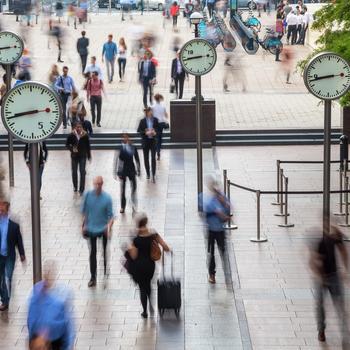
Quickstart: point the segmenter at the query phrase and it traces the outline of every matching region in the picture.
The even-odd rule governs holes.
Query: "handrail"
[[[285,164],[323,164],[323,161],[287,161],[279,160],[280,164],[284,163]],[[334,161],[330,161],[330,163],[342,163],[342,161],[338,160],[332,160]]]

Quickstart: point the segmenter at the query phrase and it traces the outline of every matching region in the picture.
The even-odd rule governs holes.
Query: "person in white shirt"
[[[297,29],[298,19],[294,10],[290,12],[286,19],[288,28],[287,39],[287,44],[289,44],[290,42],[290,36],[291,38],[291,42],[292,45],[296,44],[297,34]]]
[[[311,22],[311,15],[309,14],[306,6],[303,6],[303,19],[302,30],[298,43],[304,46],[306,34],[308,30],[310,22]]]
[[[96,58],[97,57],[93,56],[91,58],[91,64],[87,66],[86,67],[84,71],[85,76],[86,75],[90,75],[94,72],[97,72],[98,74],[98,78],[102,80],[103,80],[103,76],[102,71],[99,65],[96,64]]]
[[[299,44],[300,42],[302,30],[303,24],[303,15],[299,6],[297,6],[296,17],[297,15],[297,40],[296,44]]]
[[[168,118],[168,114],[165,107],[162,103],[164,100],[163,96],[157,93],[154,97],[155,102],[152,106],[152,113],[154,117],[158,119],[158,126],[159,124],[157,135],[157,147],[156,145],[157,160],[160,160],[160,154],[162,142],[162,138],[163,130],[169,128]]]

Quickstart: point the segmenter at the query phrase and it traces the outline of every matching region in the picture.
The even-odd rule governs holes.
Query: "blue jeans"
[[[7,305],[9,304],[11,293],[11,285],[13,273],[15,265],[15,259],[7,258],[9,257],[0,256],[0,296],[2,304]]]

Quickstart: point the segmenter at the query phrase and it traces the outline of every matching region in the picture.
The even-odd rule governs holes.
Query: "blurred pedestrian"
[[[119,69],[119,74],[120,82],[123,82],[124,80],[126,63],[127,61],[127,46],[125,42],[125,40],[122,36],[119,41],[118,63]]]
[[[103,45],[102,54],[102,61],[103,63],[105,58],[106,62],[107,75],[109,83],[113,82],[115,60],[118,52],[116,43],[112,40],[114,35],[110,34],[109,33],[107,42]]]
[[[0,298],[1,300],[0,311],[4,311],[8,310],[11,296],[12,278],[16,261],[16,248],[17,248],[22,264],[26,260],[22,237],[19,225],[9,218],[9,214],[10,204],[9,200],[3,197],[4,198],[0,198]]]
[[[77,90],[76,89],[73,78],[67,74],[69,70],[67,66],[63,66],[63,74],[59,76],[56,80],[55,86],[56,92],[57,90],[59,94],[62,102],[63,112],[63,128],[66,129],[67,127],[67,105],[68,101],[71,97],[72,93]]]
[[[61,63],[65,62],[61,59],[62,53],[63,35],[63,31],[61,27],[59,22],[55,22],[51,20],[49,21],[50,25],[50,35],[55,38],[58,49],[58,55],[57,62]],[[48,49],[49,47],[49,40],[48,42]]]
[[[173,20],[173,29],[176,30],[177,28],[177,20],[180,13],[180,8],[176,1],[174,1],[170,8],[170,14]]]
[[[215,0],[207,0],[206,4],[207,2],[207,6],[208,12],[210,18],[212,17],[215,5]]]
[[[289,47],[285,47],[282,51],[282,68],[286,77],[286,84],[291,84],[290,79],[290,78],[294,64],[293,65],[294,59],[294,51]]]
[[[160,160],[160,155],[162,143],[163,130],[169,128],[168,117],[169,119],[168,114],[164,105],[162,102],[164,101],[164,97],[160,94],[157,94],[154,96],[155,102],[152,106],[152,111],[153,117],[157,119],[158,120],[157,139],[157,144],[156,148],[157,156],[157,160]]]
[[[43,142],[39,142],[39,188],[41,191],[42,183],[42,177],[45,165],[47,161],[48,155],[48,151],[47,146],[45,141],[41,141]],[[26,164],[30,171],[31,161],[31,160],[29,148],[29,144],[27,143],[26,142],[24,153],[24,157]],[[41,195],[40,198],[41,200]]]
[[[343,241],[343,235],[334,225],[329,232],[323,232],[323,238],[318,241],[317,245],[310,247],[310,257],[309,264],[311,269],[314,274],[315,291],[316,299],[316,310],[318,334],[318,340],[322,342],[326,341],[325,331],[326,327],[325,319],[326,319],[324,304],[325,291],[329,291],[336,311],[340,320],[341,331],[343,342],[343,349],[348,349],[349,343],[349,333],[348,322],[342,282],[342,277],[339,270],[336,255],[337,250],[342,261],[342,265],[346,268],[347,274],[349,271],[349,262],[348,253]]]
[[[86,66],[87,62],[88,52],[89,40],[90,39],[86,38],[86,33],[87,32],[83,31],[81,33],[82,36],[77,40],[77,50],[80,56],[81,60],[82,69],[82,73],[86,72],[85,71]]]
[[[54,261],[48,261],[44,264],[43,271],[43,279],[35,284],[30,298],[28,311],[27,324],[28,328],[30,349],[37,350],[71,350],[74,348],[75,336],[75,328],[72,314],[71,293],[66,287],[60,288],[54,285],[57,275],[57,268]]]
[[[208,281],[213,284],[216,283],[216,278],[215,245],[215,241],[221,256],[226,282],[228,282],[229,270],[225,231],[223,227],[224,223],[230,219],[230,204],[227,198],[219,188],[217,184],[214,180],[211,180],[208,186],[210,193],[209,197],[205,200],[203,210],[204,211],[208,228],[208,263],[209,277]]]
[[[131,186],[131,197],[132,209],[133,215],[137,210],[137,205],[136,192],[137,186],[136,175],[140,177],[140,162],[138,153],[137,148],[132,145],[132,141],[127,133],[124,133],[123,136],[122,144],[115,158],[114,171],[114,177],[120,179],[121,187],[120,193],[121,195],[121,206],[120,213],[124,213],[126,205],[126,198],[125,194],[127,178],[129,179]]]
[[[134,281],[139,285],[140,295],[140,299],[143,310],[141,316],[146,319],[148,316],[147,304],[149,303],[149,308],[151,315],[155,312],[151,302],[151,281],[153,277],[155,269],[155,263],[151,257],[151,247],[154,241],[163,248],[164,252],[169,252],[170,248],[167,244],[156,231],[148,228],[148,217],[142,213],[136,222],[136,228],[137,234],[128,250],[127,249],[126,256],[130,265],[130,270],[129,270]]]
[[[247,84],[247,80],[241,62],[241,58],[232,50],[226,50],[225,53],[224,67],[223,82],[223,88],[224,92],[230,92],[228,87],[228,83],[230,78],[235,82],[239,82],[241,86],[241,91],[246,93]],[[225,43],[225,46],[228,46],[228,43]]]
[[[69,4],[68,3],[67,10],[67,26],[70,26],[71,19],[72,20],[74,25],[74,29],[77,29],[76,22],[76,9],[73,2]]]
[[[32,67],[32,65],[30,55],[28,48],[24,48],[23,51],[22,55],[18,62],[18,65],[19,73],[23,73],[24,77],[25,77],[25,81],[27,81],[31,80],[31,77],[30,70]]]
[[[102,94],[105,94],[104,86],[103,82],[98,76],[98,72],[92,72],[92,76],[89,80],[87,84],[87,101],[90,102],[91,112],[93,125],[95,125],[96,117],[96,110],[97,112],[97,127],[101,127],[101,122],[102,100]]]
[[[137,131],[140,135],[142,139],[142,144],[144,159],[144,164],[147,176],[147,179],[150,179],[149,153],[151,153],[152,182],[155,183],[156,167],[156,148],[157,140],[156,140],[158,128],[158,120],[153,116],[152,111],[153,110],[149,107],[144,108],[145,116],[140,122]]]
[[[57,80],[57,79],[60,75],[58,66],[56,65],[58,64],[53,64],[49,73],[48,80],[49,83],[52,88],[55,88],[55,84]]]
[[[173,59],[171,69],[171,77],[174,81],[176,94],[178,99],[182,99],[183,95],[184,82],[186,77],[188,77],[187,73],[184,69],[179,56],[181,51],[177,51],[176,56],[177,57]]]
[[[92,72],[97,72],[98,74],[99,79],[103,80],[103,75],[101,67],[96,63],[97,60],[95,56],[92,56],[91,59],[91,64],[86,66],[85,71],[84,69],[84,74],[90,74],[90,78],[91,78]]]
[[[124,21],[125,21],[125,19],[124,14],[128,14],[129,13],[130,18],[132,21],[132,11],[131,13],[132,7],[132,1],[130,0],[120,0],[121,12],[122,15],[121,20]]]
[[[82,125],[83,128],[88,134],[90,138],[93,134],[93,130],[92,125],[90,121],[86,119],[86,115],[82,114],[79,116],[79,120]]]
[[[91,161],[91,151],[90,142],[88,134],[84,130],[80,121],[74,124],[71,132],[68,136],[66,142],[66,146],[69,150],[71,154],[71,158],[72,180],[75,194],[78,190],[78,177],[77,173],[79,168],[80,175],[79,188],[79,194],[83,195],[85,189],[86,163],[87,160]]]
[[[111,236],[111,231],[114,220],[113,206],[111,197],[109,194],[102,190],[103,184],[103,180],[102,176],[98,176],[93,180],[94,190],[88,191],[84,197],[81,207],[81,211],[83,215],[83,220],[82,229],[84,237],[89,240],[90,256],[89,260],[91,277],[87,287],[92,287],[96,286],[97,268],[96,254],[97,252],[97,238],[102,238],[103,244],[104,268],[104,275],[107,276],[107,243]]]
[[[57,0],[56,3],[55,7],[56,13],[57,19],[58,17],[58,22],[61,23],[61,19],[63,16],[64,9],[63,4],[64,3],[60,0]]]
[[[80,97],[77,91],[73,91],[72,96],[72,98],[69,109],[69,117],[72,127],[76,122],[81,121],[82,116],[86,117],[86,108],[85,108],[83,99]]]
[[[156,81],[156,67],[154,63],[151,59],[152,59],[153,55],[150,50],[145,50],[144,56],[139,65],[139,80],[143,88],[143,102],[145,109],[147,106],[147,98],[149,93],[149,100],[151,105],[153,101],[153,87]]]

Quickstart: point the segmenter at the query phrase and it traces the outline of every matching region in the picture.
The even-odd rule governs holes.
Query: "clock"
[[[2,31],[0,34],[0,64],[12,64],[18,61],[22,55],[24,46],[22,39],[16,34],[12,32],[8,31]]]
[[[319,54],[312,58],[310,62],[307,65],[304,71],[304,82],[308,90],[315,96],[324,100],[332,100],[337,99],[344,95],[350,89],[350,65],[346,60],[337,54],[330,52],[325,52]]]
[[[29,81],[18,85],[10,90],[4,97],[1,110],[1,115],[3,123],[8,132],[18,139],[27,143],[39,142],[51,136],[59,127],[61,123],[62,112],[63,110],[59,96],[48,86],[41,83]]]
[[[217,57],[216,51],[214,47],[206,40],[197,38],[189,41],[185,43],[180,52],[180,60],[185,71],[190,74],[194,75],[199,76],[206,74],[212,70],[216,63]]]

